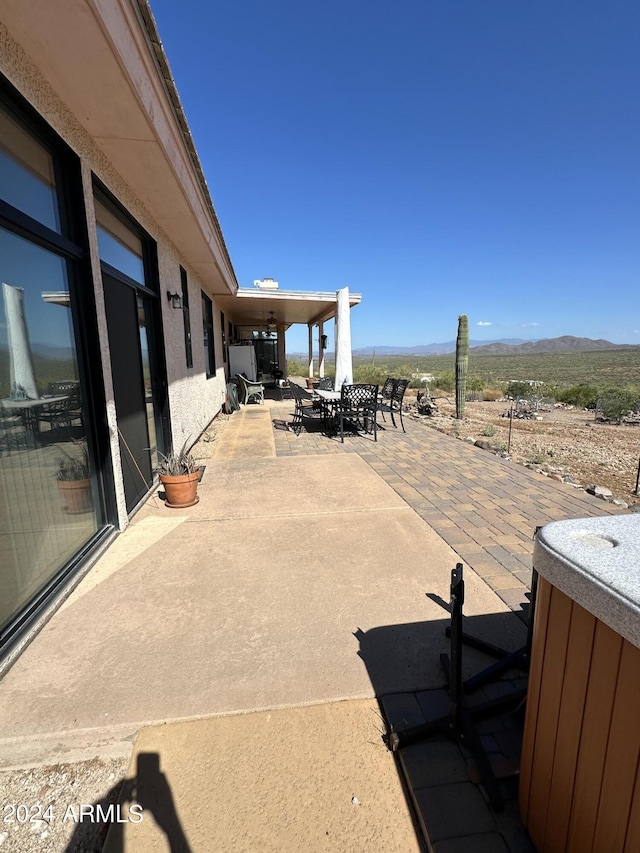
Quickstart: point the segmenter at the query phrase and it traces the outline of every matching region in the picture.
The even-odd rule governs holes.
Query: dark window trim
[[[185,350],[186,366],[187,370],[193,368],[193,352],[191,332],[191,326],[188,283],[187,274],[184,268],[180,265],[180,273],[182,297],[183,323]]]
[[[86,255],[86,251],[78,244],[59,234],[0,198],[0,224],[17,234],[42,247],[71,259],[81,259]]]
[[[154,357],[150,362],[151,379],[154,397],[157,403],[156,420],[156,439],[159,452],[165,454],[170,452],[172,445],[164,328],[160,298],[160,282],[158,262],[157,244],[153,237],[140,225],[97,176],[92,175],[92,181],[94,197],[140,239],[142,244],[145,285],[132,279],[125,274],[101,260],[101,267],[110,275],[150,299],[150,323],[147,329],[148,345],[153,348]]]
[[[110,276],[116,279],[120,282],[135,290],[156,300],[158,299],[158,295],[156,292],[141,284],[124,273],[106,262],[101,260],[100,264],[101,268]]]
[[[0,654],[4,653],[19,643],[50,605],[54,595],[73,577],[78,577],[90,558],[95,557],[100,545],[114,535],[113,523],[117,516],[111,461],[110,436],[106,421],[106,398],[100,348],[95,294],[89,248],[89,241],[80,158],[4,76],[0,74],[0,106],[51,155],[54,169],[62,235],[0,199],[0,225],[8,231],[66,260],[71,306],[71,320],[78,357],[77,364],[83,402],[89,416],[85,435],[90,456],[97,466],[93,480],[95,507],[99,529],[59,571],[4,628],[0,640]]]
[[[211,298],[203,291],[201,292],[203,311],[203,332],[205,351],[205,361],[206,375],[207,379],[215,377],[216,373],[215,346],[214,325],[213,318],[213,303]]]
[[[80,158],[4,76],[0,75],[0,106],[51,155],[54,167],[62,228],[69,229],[70,237],[60,234],[0,199],[0,225],[10,232],[66,260],[71,303],[71,320],[78,351],[78,368],[82,397],[90,415],[86,433],[87,446],[91,457],[100,467],[100,475],[95,478],[98,484],[96,510],[102,518],[101,524],[113,523],[116,517],[113,481],[109,463],[100,465],[99,460],[110,460],[110,438],[105,418],[106,400],[100,354],[96,304],[89,250],[89,243]]]

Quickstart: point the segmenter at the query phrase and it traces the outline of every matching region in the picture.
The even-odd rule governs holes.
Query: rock
[[[605,487],[596,485],[595,484],[591,484],[586,487],[586,491],[591,494],[602,499],[607,499],[613,497],[612,491]]]
[[[466,441],[472,444],[474,444],[476,443],[475,439],[471,436],[467,436],[465,440]]]
[[[615,505],[624,508],[628,508],[628,503],[623,500],[619,499],[615,499],[610,502]]]
[[[570,476],[566,474],[563,478],[563,482],[567,483],[571,485],[576,485],[576,481]]]
[[[555,473],[549,473],[549,478],[555,480],[559,482],[565,482],[561,474],[553,472]]]
[[[640,513],[640,503],[634,503],[629,506],[629,511],[633,513]]]
[[[474,445],[480,448],[486,450],[490,452],[494,452],[494,448],[492,446],[488,441],[482,439],[478,439],[474,441]]]

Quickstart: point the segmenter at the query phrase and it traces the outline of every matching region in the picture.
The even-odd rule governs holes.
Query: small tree
[[[521,381],[513,381],[508,384],[506,391],[506,395],[514,399],[528,399],[532,397],[534,392],[533,388],[529,383]]]
[[[637,409],[639,405],[637,395],[621,389],[611,389],[605,393],[598,402],[597,408],[604,418],[620,422],[624,417]]]

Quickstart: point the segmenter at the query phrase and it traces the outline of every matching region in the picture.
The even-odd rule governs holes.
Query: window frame
[[[215,344],[213,314],[213,303],[210,297],[203,291],[201,290],[203,322],[203,340],[205,356],[205,370],[207,380],[216,376]]]
[[[193,368],[193,351],[191,329],[190,307],[189,302],[188,280],[186,270],[180,265],[180,273],[182,297],[183,324],[184,336],[185,350],[186,368],[189,369]]]

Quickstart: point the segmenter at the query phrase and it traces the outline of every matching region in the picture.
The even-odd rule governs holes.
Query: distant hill
[[[627,345],[618,345],[603,339],[592,340],[588,338],[569,336],[562,336],[557,338],[545,339],[533,341],[527,341],[515,344],[509,344],[505,342],[494,342],[473,347],[476,354],[499,354],[506,355],[510,354],[543,353],[553,352],[557,353],[566,352],[601,350],[611,349],[625,346]]]
[[[379,356],[392,355],[432,355],[447,354],[455,351],[457,341],[453,340],[448,342],[425,345],[420,345],[405,347],[395,346],[370,346],[352,350],[354,356],[365,357],[371,357],[374,353]],[[523,344],[529,342],[522,339],[502,339],[495,341],[478,341],[470,340],[469,346],[474,347],[497,344],[510,346]]]
[[[476,354],[497,354],[504,355],[549,352],[566,352],[604,350],[630,346],[626,344],[616,344],[603,339],[592,339],[567,335],[555,338],[538,340],[506,339],[487,341],[470,340],[469,346]],[[456,342],[453,340],[448,342],[406,347],[383,346],[365,347],[353,350],[353,356],[358,357],[387,356],[443,355],[455,352]]]

